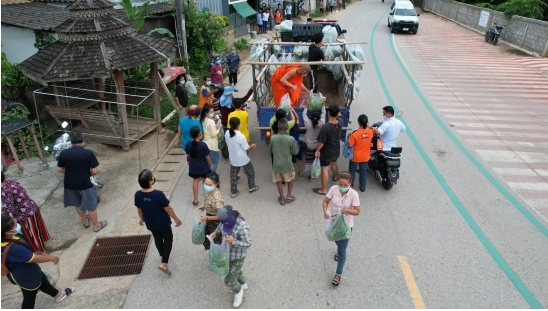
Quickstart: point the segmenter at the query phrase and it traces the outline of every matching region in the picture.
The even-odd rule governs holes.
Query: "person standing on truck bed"
[[[328,57],[321,49],[321,46],[323,46],[323,38],[324,36],[322,32],[314,34],[312,39],[314,43],[309,46],[309,55],[307,61],[311,62],[314,61],[327,61]],[[311,74],[311,79],[312,93],[318,93],[318,79],[317,81],[318,75],[319,65],[310,65],[311,69],[312,69]]]
[[[301,88],[308,92],[310,91],[303,85],[303,79],[311,70],[310,65],[281,65],[274,73],[271,78],[272,89],[275,107],[279,107],[281,99],[285,94],[289,94],[293,108],[296,106],[301,92]]]

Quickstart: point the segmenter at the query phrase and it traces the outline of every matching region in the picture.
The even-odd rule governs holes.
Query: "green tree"
[[[207,70],[210,58],[212,52],[222,52],[226,50],[227,44],[225,40],[226,32],[224,25],[221,19],[215,18],[215,15],[208,12],[201,11],[191,2],[185,4],[185,19],[187,42],[189,43],[187,49],[189,57],[189,65],[193,72],[203,72]]]
[[[545,1],[539,0],[510,0],[497,6],[497,10],[503,12],[508,20],[514,15],[536,19],[542,20],[545,15],[545,11],[548,6]]]
[[[12,100],[20,102],[25,102],[24,93],[27,87],[37,85],[34,81],[24,76],[18,64],[9,62],[5,53],[3,51],[1,54],[1,97],[4,99]]]
[[[149,2],[145,2],[142,6],[138,7],[132,5],[131,0],[122,0],[121,5],[124,9],[125,14],[128,19],[134,21],[134,27],[136,31],[140,30],[144,24],[145,18],[147,14]]]

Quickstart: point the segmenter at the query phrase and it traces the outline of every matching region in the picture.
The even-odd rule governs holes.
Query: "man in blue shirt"
[[[394,111],[393,107],[389,106],[384,106],[383,111],[384,123],[377,129],[373,129],[375,133],[379,135],[383,143],[383,151],[390,151],[392,147],[396,146],[396,140],[400,132],[406,132],[406,128],[404,124],[399,120],[394,117]]]
[[[227,61],[226,67],[228,72],[229,80],[230,85],[233,85],[235,89],[234,91],[237,92],[239,91],[236,89],[237,80],[239,71],[240,58],[234,46],[233,47],[232,45],[230,54],[226,57]]]
[[[258,34],[262,34],[262,27],[263,23],[262,18],[262,10],[259,10],[259,11],[256,16],[258,28]]]

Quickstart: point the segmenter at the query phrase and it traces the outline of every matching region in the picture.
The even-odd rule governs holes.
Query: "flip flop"
[[[239,190],[238,192],[231,194],[231,198],[235,198],[239,193]]]
[[[249,193],[253,193],[259,189],[258,185],[257,187],[256,185],[253,190],[249,190]]]
[[[285,204],[285,202],[281,200],[283,199],[279,197],[278,200],[280,205],[284,206]]]
[[[311,190],[315,193],[322,195],[326,195],[328,193],[321,193],[319,192],[320,188],[314,188]]]
[[[86,217],[88,221],[88,225],[86,226],[87,225],[83,225],[85,229],[89,228],[91,223],[90,222],[89,216],[87,214]]]
[[[57,304],[58,303],[65,299],[67,297],[71,295],[75,290],[76,289],[72,286],[70,286],[63,290],[60,297],[56,299]]]
[[[163,272],[171,276],[172,272],[169,268],[163,269],[162,267],[158,266],[159,269]]]
[[[195,206],[198,205],[199,201],[194,202],[193,200],[192,204]]]
[[[99,229],[93,231],[96,233],[100,231],[108,225],[106,224],[108,224],[106,220],[105,221],[101,221],[99,222],[101,226]]]
[[[296,197],[294,196],[289,197],[291,198],[285,198],[285,202],[287,203],[291,203],[291,202],[295,201]]]

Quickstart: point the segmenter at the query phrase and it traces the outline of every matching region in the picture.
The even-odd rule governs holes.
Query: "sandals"
[[[72,286],[70,286],[65,289],[66,290],[61,291],[61,295],[55,301],[58,303],[65,299],[67,297],[71,295],[75,290],[76,289]]]
[[[289,197],[285,198],[285,202],[287,203],[291,203],[291,202],[295,201],[296,197],[294,196]]]
[[[338,254],[335,254],[334,256],[334,260],[337,261],[338,261]]]
[[[88,225],[86,226],[85,224],[83,225],[85,229],[89,228],[91,223],[89,217],[89,215],[86,215],[86,217],[88,221]]]
[[[231,194],[231,198],[235,198],[239,193],[239,191],[235,193],[233,193]]]
[[[311,190],[315,193],[322,195],[326,195],[328,193],[321,193],[318,191],[322,188],[314,188]]]
[[[337,274],[336,274],[333,279],[332,282],[333,285],[338,286],[340,283],[341,276]]]
[[[100,231],[107,226],[107,221],[105,220],[106,221],[101,221],[99,222],[100,224],[101,225],[99,229],[93,231],[96,233]]]
[[[166,267],[164,270],[161,266],[158,266],[158,270],[159,269],[163,272],[171,276],[172,272],[170,269]]]
[[[279,204],[283,206],[285,205],[285,201],[284,203],[283,198],[278,197]]]
[[[256,186],[251,190],[249,190],[249,193],[253,193],[259,189],[259,188],[260,187]]]
[[[195,206],[198,205],[199,201],[195,201],[195,203],[193,200],[192,204]]]

